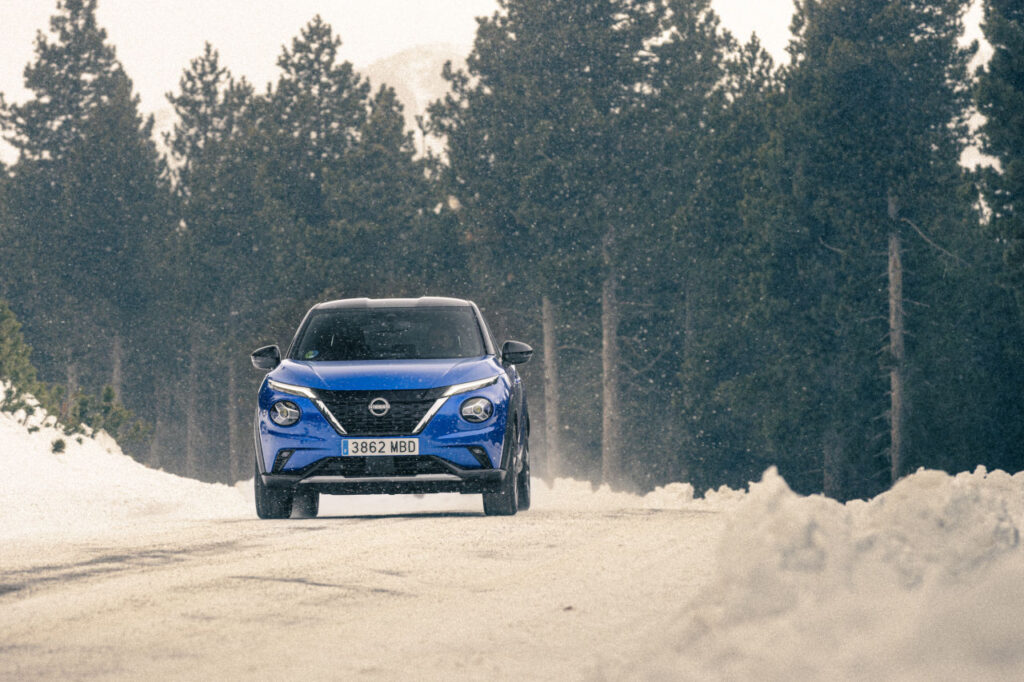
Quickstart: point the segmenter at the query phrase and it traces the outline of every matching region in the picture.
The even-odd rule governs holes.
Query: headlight
[[[279,401],[273,404],[270,409],[270,419],[276,424],[280,426],[290,426],[296,423],[299,419],[301,415],[299,407],[293,402],[284,400],[285,401]]]
[[[480,423],[489,419],[493,412],[493,405],[489,400],[479,397],[469,399],[462,403],[460,410],[461,417],[469,422]]]
[[[301,386],[297,386],[276,381],[269,378],[267,383],[270,388],[277,391],[305,397],[315,400],[318,396],[313,389]]]
[[[453,385],[448,388],[443,395],[446,397],[480,389],[495,383],[499,380],[499,376],[495,376],[476,381]]]

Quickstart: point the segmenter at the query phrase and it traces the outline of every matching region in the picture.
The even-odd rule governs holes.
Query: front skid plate
[[[489,470],[460,472],[460,474],[432,474],[413,476],[372,477],[368,476],[347,477],[343,476],[316,476],[262,475],[263,482],[268,488],[308,489],[327,494],[343,495],[352,494],[405,494],[460,493],[469,494],[499,492],[506,474],[503,470]]]

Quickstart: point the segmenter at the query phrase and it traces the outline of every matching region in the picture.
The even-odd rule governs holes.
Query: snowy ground
[[[1019,536],[1024,523],[1024,474],[918,472],[873,501],[843,505],[818,497],[797,497],[771,469],[747,491],[722,490],[695,501],[688,485],[677,483],[640,498],[567,480],[536,486],[534,509],[512,518],[484,518],[478,496],[324,498],[319,519],[262,522],[253,518],[250,483],[233,487],[208,485],[141,467],[103,436],[78,442],[43,424],[0,414],[0,679],[273,679],[480,679],[1024,679],[1024,557]],[[58,437],[67,442],[64,454],[50,451]]]

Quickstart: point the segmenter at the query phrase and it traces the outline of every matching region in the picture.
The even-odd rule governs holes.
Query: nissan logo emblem
[[[369,404],[369,409],[370,413],[377,417],[382,417],[388,413],[390,409],[390,403],[385,398],[379,397],[372,400]]]

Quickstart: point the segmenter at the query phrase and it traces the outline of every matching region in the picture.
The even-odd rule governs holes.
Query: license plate
[[[373,439],[366,438],[362,439],[342,439],[342,455],[360,456],[419,455],[419,440],[415,438],[383,438]]]

